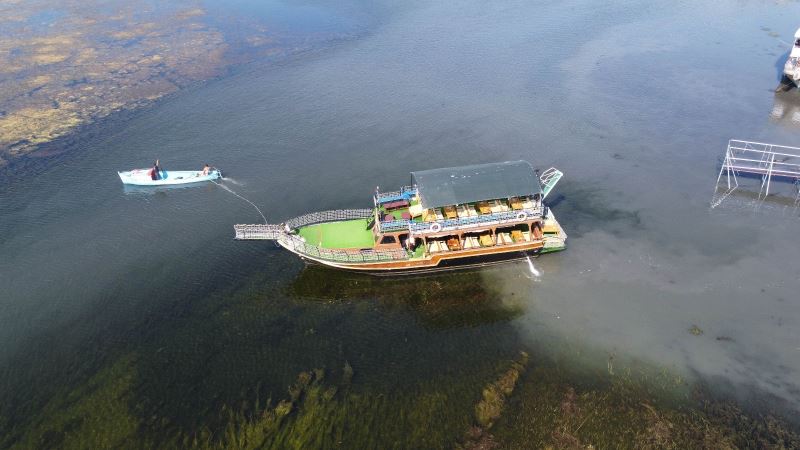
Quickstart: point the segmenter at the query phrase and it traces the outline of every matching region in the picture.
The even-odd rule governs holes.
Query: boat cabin
[[[396,192],[382,193],[376,191],[373,233],[376,250],[405,249],[418,257],[431,254],[528,243],[543,237],[543,192],[538,174],[527,161],[504,162],[411,172],[411,185]]]

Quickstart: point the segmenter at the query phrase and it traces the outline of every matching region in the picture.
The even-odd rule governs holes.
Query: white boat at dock
[[[800,28],[794,33],[794,42],[784,66],[782,85],[789,85],[793,84],[797,87],[800,83]]]

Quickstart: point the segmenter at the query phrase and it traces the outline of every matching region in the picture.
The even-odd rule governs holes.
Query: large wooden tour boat
[[[539,175],[526,160],[411,172],[411,185],[394,192],[375,192],[371,209],[324,211],[293,218],[280,225],[234,225],[237,240],[272,240],[308,261],[342,269],[377,274],[414,273],[491,264],[564,249],[567,235],[543,201],[563,174],[552,167]]]

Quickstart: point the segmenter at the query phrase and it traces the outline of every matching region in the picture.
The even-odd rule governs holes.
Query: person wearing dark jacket
[[[161,169],[159,166],[159,160],[156,160],[151,170],[151,179],[154,180],[158,180],[160,179],[160,175]]]

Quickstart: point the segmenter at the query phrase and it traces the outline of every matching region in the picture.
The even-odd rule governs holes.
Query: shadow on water
[[[388,310],[413,314],[423,326],[438,329],[473,327],[509,321],[524,313],[521,304],[511,304],[505,300],[485,282],[481,275],[488,270],[466,270],[425,276],[405,277],[378,277],[334,270],[312,264],[306,267],[290,286],[289,291],[292,297],[309,301],[340,302],[370,299]]]
[[[560,189],[564,192],[547,203],[549,207],[554,208],[558,205],[558,218],[561,223],[569,223],[569,234],[573,237],[580,237],[597,229],[600,223],[604,230],[616,236],[630,236],[637,231],[641,232],[644,227],[639,211],[614,207],[608,204],[608,192],[590,187],[578,186],[566,182]]]
[[[790,54],[790,50],[787,50],[779,56],[775,62],[776,76],[776,81],[781,81],[784,75],[783,72],[785,64]]]

